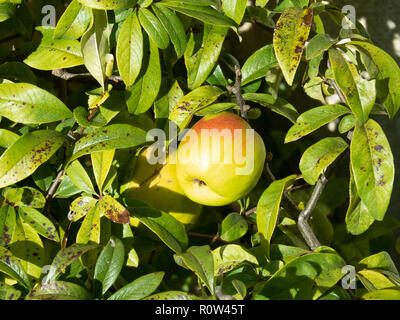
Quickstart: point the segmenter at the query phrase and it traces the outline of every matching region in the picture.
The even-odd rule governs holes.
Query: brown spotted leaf
[[[345,114],[350,112],[350,110],[344,106],[337,104],[333,104],[314,108],[307,111],[302,114],[297,118],[296,122],[289,130],[285,138],[285,143],[292,142],[297,140],[303,137],[325,125],[339,117]]]
[[[86,244],[90,242],[95,243],[100,243],[100,212],[98,208],[98,202],[86,215],[78,232],[76,239],[76,243]]]
[[[39,124],[53,122],[65,119],[71,117],[72,114],[62,101],[50,93],[34,85],[26,83],[4,83],[0,85],[0,116],[3,116],[15,122],[26,124]]]
[[[16,214],[15,210],[12,206],[6,205],[0,208],[0,246],[5,247],[7,247],[11,241],[14,231],[16,223]]]
[[[184,129],[189,123],[193,117],[194,113],[209,105],[217,99],[223,92],[222,90],[216,87],[210,86],[202,86],[192,91],[188,94],[181,98],[177,104],[173,108],[169,116],[169,120],[173,122],[178,126],[180,130]]]
[[[10,251],[5,248],[0,246],[0,272],[4,273],[10,277],[16,280],[23,286],[29,289],[32,287],[29,282],[29,278],[19,261]]]
[[[375,80],[367,81],[369,80],[364,79],[359,75],[355,65],[347,61],[344,55],[338,49],[331,48],[329,51],[329,57],[332,68],[332,71],[336,82],[346,98],[347,103],[353,112],[361,122],[365,122],[367,119],[375,103],[376,93],[375,84]]]
[[[98,203],[99,209],[101,213],[102,214],[112,221],[117,223],[126,224],[130,222],[130,215],[129,211],[116,200],[110,196],[106,195],[100,199]]]
[[[59,240],[59,236],[56,229],[54,225],[50,220],[37,210],[33,208],[23,206],[19,208],[19,214],[25,222],[31,226],[37,232],[44,237],[51,240],[58,242]]]
[[[37,131],[29,132],[21,137],[2,154],[0,158],[0,188],[13,184],[31,175],[40,165],[48,160],[62,145],[64,141],[64,136],[59,132],[51,130],[39,130]]]
[[[71,203],[70,208],[70,212],[68,215],[68,219],[71,221],[77,221],[83,217],[94,207],[97,202],[97,200],[91,197],[87,196],[83,196],[76,199]]]
[[[55,281],[48,284],[43,284],[34,288],[29,294],[26,299],[29,300],[89,300],[93,298],[88,290],[81,286],[77,284],[71,282],[61,281]]]
[[[290,7],[283,12],[276,25],[273,38],[273,43],[277,59],[286,81],[290,85],[292,85],[296,71],[299,65],[305,44],[308,38],[312,22],[313,13],[311,7],[304,10],[296,7]]]
[[[49,283],[55,281],[58,275],[68,266],[75,260],[85,253],[100,246],[96,244],[84,244],[74,243],[74,244],[66,248],[61,249],[57,254],[52,262],[52,263],[45,279],[45,283]]]
[[[43,37],[41,42],[34,52],[31,53],[23,62],[33,68],[41,70],[53,70],[77,66],[83,64],[82,54],[79,41],[78,40],[64,39],[54,39],[53,36],[49,37],[46,35],[54,33],[54,29],[46,29],[43,33]]]
[[[377,94],[379,98],[383,103],[388,113],[390,118],[393,118],[397,112],[400,106],[400,95],[399,91],[400,85],[400,69],[396,62],[388,53],[368,42],[354,41],[345,44],[349,46],[356,46],[360,50],[366,50],[376,65],[379,71],[378,76],[377,74],[378,85],[388,86],[386,90],[378,90]],[[386,81],[388,84],[384,85]]]
[[[146,143],[146,131],[128,124],[113,124],[108,126],[98,129],[77,141],[75,145],[72,157],[69,159],[68,164],[81,156],[95,152],[113,149],[128,148],[134,147]]]
[[[376,121],[369,119],[363,126],[359,122],[355,128],[351,143],[350,152],[352,172],[359,196],[367,208],[372,217],[379,221],[383,220],[385,214],[390,201],[394,178],[394,164],[393,157],[389,143],[382,129]]]

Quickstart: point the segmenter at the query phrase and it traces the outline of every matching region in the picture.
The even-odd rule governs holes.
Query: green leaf
[[[283,116],[292,122],[295,123],[299,115],[295,107],[288,102],[282,98],[278,97],[279,98],[274,98],[271,94],[257,93],[244,93],[242,97],[246,100],[251,101],[268,108],[272,111]]]
[[[367,300],[400,300],[400,290],[398,289],[384,289],[380,290],[377,290],[370,292],[367,293],[362,296],[362,299]]]
[[[312,22],[313,13],[311,7],[304,10],[296,7],[290,7],[282,13],[276,25],[273,38],[273,44],[276,57],[287,83],[291,86],[293,82],[296,71],[299,66],[305,43],[308,38]]]
[[[81,286],[74,283],[63,281],[56,281],[48,284],[43,284],[31,290],[27,297],[27,300],[88,300],[93,299],[89,291]]]
[[[119,33],[117,42],[116,53],[118,68],[121,77],[127,86],[133,85],[139,74],[142,65],[143,53],[143,39],[142,30],[138,20],[136,11],[133,11],[124,22]]]
[[[217,276],[230,271],[244,263],[250,263],[258,266],[258,262],[255,256],[239,245],[233,244],[229,244],[217,248],[212,251],[213,256],[214,260],[214,275]]]
[[[168,119],[173,122],[178,126],[180,130],[184,129],[190,122],[194,114],[209,105],[217,99],[223,92],[222,90],[216,87],[210,86],[202,86],[192,91],[180,99],[178,103],[174,107],[170,113]]]
[[[100,191],[101,194],[102,192],[102,188],[111,167],[115,152],[115,149],[111,149],[105,151],[93,153],[91,154],[91,158],[93,169],[93,170],[97,185]]]
[[[115,237],[111,237],[109,243],[105,246],[100,255],[96,263],[94,275],[94,279],[101,283],[101,294],[104,295],[107,291],[114,283],[118,277],[121,271],[124,264],[125,256],[124,246],[121,240]]]
[[[346,263],[340,256],[334,253],[310,253],[296,258],[288,263],[271,277],[254,295],[254,300],[278,300],[282,299],[287,300],[302,300],[317,299],[326,291],[337,283],[343,275],[342,268]]]
[[[186,33],[183,25],[181,21],[178,16],[169,9],[168,8],[156,3],[156,4],[152,6],[152,9],[167,32],[175,49],[178,59],[184,54],[186,47]]]
[[[59,238],[57,230],[54,225],[50,220],[37,210],[33,208],[23,206],[19,208],[19,214],[26,223],[28,224],[41,235],[46,238],[54,241],[59,242]]]
[[[349,131],[354,128],[356,121],[357,120],[355,116],[351,114],[349,115],[347,115],[342,118],[339,124],[338,129],[341,134],[343,134]]]
[[[103,10],[99,10],[93,9],[91,22],[89,28],[82,37],[81,42],[81,49],[85,66],[91,74],[100,84],[104,91],[105,87],[106,57],[110,50],[109,38],[110,34],[110,29],[108,23],[107,12]]]
[[[159,95],[161,96],[155,101],[154,106],[155,119],[163,120],[168,118],[170,111],[179,101],[184,95],[184,93],[179,85],[178,81],[171,81],[166,78],[164,78],[161,86]]]
[[[107,119],[106,119],[100,114],[96,115],[91,121],[88,120],[88,116],[89,116],[87,108],[83,107],[75,107],[73,111],[74,118],[78,124],[82,127],[101,127],[107,124]]]
[[[3,247],[0,247],[0,272],[2,272],[14,279],[25,288],[30,289],[31,287],[28,276],[22,266],[18,260],[10,251]]]
[[[98,202],[98,209],[100,212],[102,214],[112,221],[116,223],[126,224],[129,223],[130,219],[130,215],[129,211],[116,200],[110,196],[108,195],[104,195]]]
[[[188,249],[185,253],[177,254],[175,255],[175,259],[177,258],[182,260],[186,267],[193,271],[203,282],[207,287],[212,294],[214,294],[215,285],[214,270],[214,260],[213,255],[208,244],[203,246],[193,246]]]
[[[310,40],[306,48],[306,58],[307,60],[311,60],[319,56],[329,49],[336,41],[330,38],[330,36],[326,34],[318,34]]]
[[[146,143],[146,132],[143,130],[128,124],[113,124],[94,131],[76,142],[75,145],[72,157],[69,159],[68,163],[86,154],[113,149],[130,148]]]
[[[57,97],[42,89],[31,84],[25,83],[4,83],[0,85],[0,116],[3,116],[15,122],[26,124],[39,124],[52,122],[62,120],[71,117],[72,114],[69,110]]]
[[[247,0],[223,0],[222,3],[222,8],[226,16],[227,16],[233,20],[234,20],[239,26],[241,22],[245,13],[247,2]]]
[[[399,274],[394,262],[388,253],[384,251],[378,253],[374,254],[363,259],[358,263],[358,267],[360,268],[373,269],[381,272],[388,275],[390,278],[394,278],[399,283]]]
[[[188,73],[188,87],[192,90],[202,85],[202,83],[206,81],[214,68],[220,54],[228,29],[227,27],[211,26],[206,25],[204,29],[204,33],[201,47],[194,53],[194,44],[193,33],[192,33],[185,52],[185,63]]]
[[[314,185],[317,181],[320,175],[327,167],[334,162],[336,158],[348,148],[348,144],[340,137],[329,137],[323,139],[309,147],[303,154],[300,160],[299,167],[302,174],[304,180],[309,184]]]
[[[153,272],[138,278],[132,282],[126,285],[113,294],[108,300],[139,300],[144,298],[148,296],[157,289],[161,282],[164,276],[164,272]]]
[[[61,182],[56,191],[55,196],[58,198],[68,198],[73,196],[81,192],[72,182],[68,176],[64,176],[64,177]]]
[[[41,70],[52,70],[72,67],[84,64],[84,62],[79,42],[77,40],[61,39],[53,39],[52,37],[44,35],[40,44],[35,51],[28,56],[23,62],[33,68]],[[54,29],[50,29],[53,35]]]
[[[129,113],[137,115],[145,112],[150,108],[151,108],[157,96],[161,83],[161,68],[159,54],[159,50],[154,42],[149,38],[150,55],[145,55],[145,61],[142,62],[142,69],[138,78],[133,86],[126,88],[126,102],[128,107]],[[148,48],[144,51],[147,52]]]
[[[68,6],[58,21],[56,27],[54,31],[54,38],[72,39],[71,40],[80,38],[86,30],[90,22],[91,18],[90,11],[87,7],[83,6],[77,0],[73,0]]]
[[[256,213],[257,213],[256,219],[258,231],[262,234],[267,241],[270,242],[277,222],[281,199],[284,191],[288,184],[292,183],[296,177],[296,175],[292,175],[283,179],[275,181],[265,190],[258,201]]]
[[[281,12],[291,7],[304,8],[302,7],[308,6],[309,2],[309,0],[282,0],[276,8],[275,6],[274,12]]]
[[[128,9],[132,7],[136,4],[137,0],[117,0],[119,1],[111,0],[79,0],[77,1],[81,2],[84,6],[96,9],[113,10],[121,10]]]
[[[358,194],[357,188],[355,184],[353,172],[350,167],[349,197],[349,205],[347,210],[345,219],[347,230],[350,233],[354,235],[359,235],[363,233],[368,230],[368,229],[375,220],[370,214],[368,209],[360,198]]]
[[[336,82],[346,98],[347,103],[353,112],[362,123],[366,121],[375,103],[376,93],[375,84],[375,80],[368,81],[364,79],[359,75],[355,66],[346,60],[342,53],[336,49],[329,49],[329,57],[334,77]]]
[[[76,238],[76,243],[86,244],[90,242],[96,243],[100,243],[100,212],[97,203],[86,215],[78,232]]]
[[[52,262],[49,270],[44,280],[44,284],[49,284],[55,281],[60,274],[74,261],[84,254],[84,253],[99,247],[97,244],[83,244],[75,243],[70,246],[62,249],[58,252]]]
[[[378,123],[370,119],[363,125],[358,123],[354,131],[351,143],[350,152],[351,164],[356,186],[360,197],[372,216],[379,221],[383,220],[385,214],[390,200],[394,179],[394,162],[389,143],[384,133]]]
[[[212,73],[206,80],[208,84],[218,86],[226,87],[228,86],[228,82],[219,64],[217,64]]]
[[[247,233],[248,227],[247,221],[239,214],[234,212],[226,216],[222,222],[221,227],[221,238],[226,241],[232,241],[236,240],[240,238]]]
[[[21,137],[2,154],[0,158],[0,188],[13,184],[31,175],[41,164],[45,162],[60,148],[64,141],[63,135],[53,130],[39,130],[27,133]]]
[[[6,205],[2,207],[0,207],[0,246],[2,247],[6,247],[10,244],[15,229],[16,221],[16,214],[15,210],[12,206]]]
[[[193,18],[200,20],[206,24],[210,24],[216,26],[221,26],[228,27],[235,26],[235,23],[229,18],[225,16],[221,13],[209,6],[204,6],[196,4],[183,1],[161,1],[160,4],[168,7],[178,12]]]
[[[188,242],[187,235],[185,229],[181,223],[177,220],[167,213],[150,208],[146,208],[136,208],[132,209],[133,214],[135,218],[136,218],[159,237],[170,249],[177,253],[180,253],[187,248]]]
[[[198,298],[194,295],[186,292],[180,291],[164,291],[166,292],[162,292],[154,294],[144,299],[145,300],[193,300],[197,300]]]
[[[15,61],[9,61],[0,65],[0,78],[19,81],[24,82],[35,84],[37,80],[35,75],[29,67],[25,64],[21,62]]]
[[[8,285],[4,283],[0,283],[0,300],[17,300],[20,298],[21,294],[21,292],[20,291],[15,289],[13,286]]]
[[[90,194],[96,194],[93,185],[89,176],[84,168],[79,161],[80,160],[75,160],[67,167],[66,172],[69,178],[75,186],[81,190],[81,191],[86,192]]]
[[[399,67],[393,58],[387,53],[381,49],[367,42],[353,41],[346,44],[347,45],[353,45],[363,50],[367,51],[372,59],[376,65],[379,71],[377,78],[379,83],[384,83],[388,81],[386,90],[378,90],[378,97],[383,103],[385,107],[388,112],[390,118],[393,118],[397,112],[400,106],[400,94],[398,93],[398,89],[400,86],[400,71]]]
[[[295,141],[327,124],[332,121],[341,116],[347,113],[349,113],[349,109],[341,105],[335,104],[313,108],[307,111],[300,115],[293,126],[289,130],[285,138],[285,143],[291,142]]]
[[[254,52],[246,61],[241,69],[242,73],[242,85],[245,85],[253,81],[266,76],[267,73],[271,68],[276,66],[278,62],[275,56],[274,49],[273,45],[271,44],[263,47]]]
[[[13,3],[7,3],[9,2],[3,3],[4,2],[0,3],[0,22],[6,21],[7,20],[11,18],[15,13],[16,5]]]
[[[195,113],[196,116],[205,116],[209,114],[214,114],[234,108],[236,108],[238,107],[236,103],[234,102],[221,102],[223,103],[218,103],[212,104],[209,106]]]
[[[169,44],[169,36],[167,32],[161,23],[153,13],[147,9],[143,8],[139,8],[139,15],[138,13],[140,23],[143,28],[149,36],[157,46],[158,48],[162,49],[166,49]]]

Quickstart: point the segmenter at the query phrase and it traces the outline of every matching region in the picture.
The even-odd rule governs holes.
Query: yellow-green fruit
[[[192,226],[197,221],[202,209],[202,205],[194,202],[187,198],[177,181],[176,174],[176,165],[168,162],[168,158],[165,165],[159,164],[153,165],[148,162],[146,158],[152,151],[148,148],[139,154],[139,155],[128,183],[121,188],[126,197],[136,199],[145,202],[151,207],[169,213],[180,222],[188,227]]]

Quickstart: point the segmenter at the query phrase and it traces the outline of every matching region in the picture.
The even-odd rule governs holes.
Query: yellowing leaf
[[[273,39],[273,43],[276,57],[281,68],[286,81],[289,85],[293,84],[295,74],[300,62],[304,47],[304,45],[308,38],[312,22],[313,13],[311,8],[303,10],[296,7],[290,7],[283,12],[276,25]]]
[[[115,151],[115,149],[112,149],[104,151],[91,154],[91,158],[92,162],[93,170],[95,176],[96,182],[99,188],[100,192],[102,192],[102,188],[103,184],[106,179],[112,163],[114,157]]]

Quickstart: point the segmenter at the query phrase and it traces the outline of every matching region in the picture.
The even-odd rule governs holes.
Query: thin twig
[[[253,208],[248,210],[243,214],[247,217],[249,216],[253,213],[256,212],[257,207],[255,207]]]
[[[58,186],[61,181],[61,177],[64,175],[64,171],[63,169],[59,171],[55,179],[49,189],[48,188],[47,197],[48,199],[53,198],[55,193]]]
[[[211,239],[211,241],[216,242],[214,241],[219,241],[225,243],[229,243],[220,238],[219,234],[213,235],[206,234],[194,232],[188,232],[189,237],[190,236],[202,238]]]
[[[321,174],[309,200],[304,210],[300,213],[297,224],[300,231],[304,239],[311,250],[314,250],[321,245],[320,244],[314,233],[311,228],[309,221],[311,217],[317,203],[322,194],[323,191],[328,181],[324,174]]]
[[[336,92],[337,95],[339,96],[340,102],[346,104],[346,98],[343,93],[340,89],[335,80],[330,80],[329,82],[330,84]]]
[[[60,78],[64,80],[69,80],[85,78],[92,78],[92,75],[89,73],[71,73],[62,69],[52,70],[52,75],[56,77]],[[120,76],[112,75],[106,79],[118,83],[122,81],[122,79]]]
[[[249,106],[245,104],[241,91],[242,81],[242,75],[241,70],[239,66],[235,65],[235,87],[227,86],[227,90],[231,92],[235,95],[237,105],[240,107],[241,115],[244,119],[248,119],[247,115],[248,111],[250,108]]]

